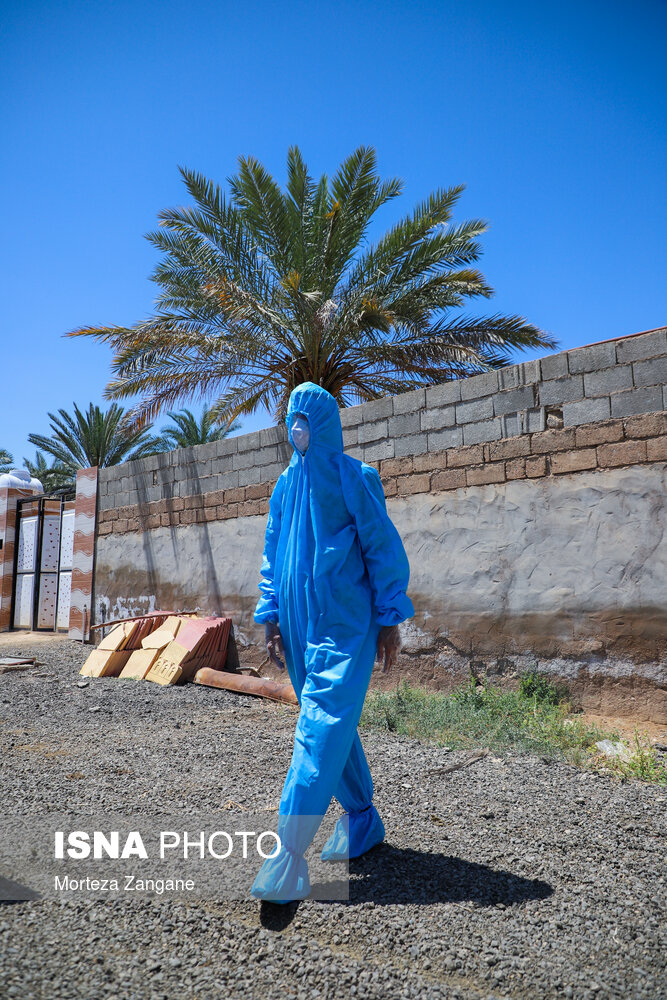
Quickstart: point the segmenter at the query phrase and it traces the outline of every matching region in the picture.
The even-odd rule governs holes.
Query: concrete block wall
[[[346,451],[374,465],[380,472],[390,514],[404,542],[411,566],[410,592],[417,614],[403,627],[406,655],[399,671],[415,681],[445,687],[464,681],[473,668],[492,677],[514,678],[524,669],[537,669],[567,682],[574,698],[591,711],[667,722],[667,414],[665,404],[667,330],[662,328],[341,410]],[[202,612],[232,615],[246,659],[254,648],[262,660],[261,631],[253,623],[270,492],[292,454],[283,428],[272,428],[99,471],[93,605],[98,621],[164,608],[200,608]]]
[[[358,405],[341,410],[345,450],[353,456],[370,463],[445,451],[543,431],[549,427],[573,427],[667,409],[667,327],[579,348],[483,374]],[[274,481],[292,456],[284,427],[271,427],[260,431],[99,470],[98,509],[103,511],[160,501],[172,501],[198,495],[231,491]]]

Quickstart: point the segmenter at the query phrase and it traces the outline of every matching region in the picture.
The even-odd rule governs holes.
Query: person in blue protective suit
[[[290,463],[279,478],[271,496],[255,621],[265,624],[268,654],[277,662],[282,651],[300,705],[293,754],[280,801],[278,830],[282,846],[277,855],[265,861],[250,891],[260,899],[285,902],[306,897],[310,890],[305,854],[334,795],[346,811],[323,850],[322,858],[333,860],[357,857],[384,839],[384,825],[373,803],[373,784],[357,729],[376,654],[390,665],[400,647],[397,625],[415,612],[406,592],[410,566],[399,535],[387,513],[382,483],[376,469],[344,454],[339,408],[331,393],[308,381],[296,387],[290,395],[287,417],[288,437],[295,450]]]

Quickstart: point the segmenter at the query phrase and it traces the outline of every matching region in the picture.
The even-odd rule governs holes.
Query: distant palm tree
[[[167,415],[173,422],[173,426],[163,426],[160,436],[157,440],[163,446],[160,450],[171,450],[206,443],[224,438],[232,431],[238,430],[240,426],[239,421],[226,425],[215,424],[210,410],[205,406],[199,419],[186,407],[179,412],[170,411]]]
[[[0,447],[0,474],[7,473],[14,467],[13,460],[13,456],[5,449]]]
[[[62,463],[54,458],[49,466],[44,455],[38,449],[34,462],[24,457],[24,468],[30,472],[31,476],[39,480],[45,493],[68,492],[75,490],[76,482],[76,474],[67,469]]]
[[[112,346],[112,378],[104,393],[109,400],[142,396],[132,411],[140,424],[177,403],[219,395],[211,410],[213,418],[226,421],[264,405],[283,420],[291,389],[308,379],[328,389],[342,406],[506,365],[516,350],[556,347],[554,339],[518,315],[481,317],[447,316],[469,297],[492,297],[493,290],[473,264],[482,253],[478,238],[489,226],[479,218],[454,225],[451,212],[465,185],[436,190],[374,243],[368,243],[368,230],[376,211],[403,191],[400,179],[380,180],[374,148],[360,147],[341,164],[333,178],[311,178],[298,148],[291,147],[287,159],[287,183],[285,191],[256,159],[240,157],[238,173],[229,179],[229,197],[217,185],[189,169],[180,170],[194,205],[160,212],[161,228],[146,237],[164,254],[152,277],[161,288],[155,317],[131,327],[83,327],[67,336],[91,336]]]
[[[77,469],[95,466],[106,467],[154,453],[156,439],[149,434],[150,427],[140,430],[131,426],[126,411],[115,403],[105,412],[91,403],[84,414],[74,403],[74,417],[61,408],[58,412],[60,417],[48,412],[51,421],[52,437],[30,433],[28,441],[55,459],[58,466],[70,484],[75,483]]]

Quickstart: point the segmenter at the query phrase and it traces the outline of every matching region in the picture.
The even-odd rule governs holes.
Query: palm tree
[[[74,417],[61,408],[58,416],[48,413],[51,423],[52,437],[30,433],[28,441],[56,460],[54,464],[69,485],[75,484],[77,469],[94,466],[107,467],[132,459],[151,454],[156,450],[154,437],[149,434],[149,427],[139,430],[132,426],[125,410],[115,403],[105,412],[91,403],[84,414],[74,403]]]
[[[223,426],[215,423],[208,408],[204,407],[199,420],[189,409],[184,408],[179,412],[170,412],[166,415],[173,421],[172,426],[163,427],[158,440],[162,450],[170,450],[207,443],[224,438],[232,431],[237,431],[241,425],[237,422]]]
[[[72,472],[56,459],[52,460],[51,465],[48,465],[45,455],[37,449],[34,463],[24,457],[24,468],[30,472],[31,476],[37,478],[41,483],[46,494],[61,492],[70,492],[75,490],[76,482],[76,473]]]
[[[341,164],[333,178],[312,179],[297,146],[287,156],[287,184],[284,190],[255,158],[240,158],[238,173],[228,180],[229,193],[197,173],[181,167],[184,183],[195,204],[159,212],[160,228],[146,237],[163,255],[152,276],[160,288],[155,317],[131,327],[86,327],[69,332],[68,336],[91,336],[112,346],[112,377],[104,393],[109,400],[141,396],[131,412],[139,425],[178,402],[216,396],[211,417],[226,421],[264,405],[283,420],[291,389],[307,379],[326,387],[343,406],[503,366],[517,350],[556,347],[555,340],[519,316],[470,317],[450,314],[472,296],[492,297],[493,290],[473,264],[482,253],[478,238],[489,226],[478,218],[454,225],[451,212],[465,185],[436,190],[374,243],[368,241],[369,226],[379,208],[401,194],[402,181],[378,177],[375,149],[361,146]]]
[[[13,462],[13,456],[4,448],[0,447],[0,474],[7,473],[14,467]]]

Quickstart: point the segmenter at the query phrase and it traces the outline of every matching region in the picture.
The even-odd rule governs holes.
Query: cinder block
[[[234,461],[234,454],[231,453],[226,455],[214,455],[211,460],[211,468],[212,474],[219,474],[233,469]]]
[[[539,360],[533,360],[516,364],[499,369],[497,373],[498,375],[499,388],[501,391],[530,385],[540,381],[541,377]]]
[[[610,415],[610,406],[609,397],[597,397],[564,404],[563,409],[563,422],[566,427],[608,419]]]
[[[264,478],[263,470],[258,466],[253,466],[239,471],[239,486],[245,486],[254,484],[263,480]]]
[[[343,442],[344,449],[347,449],[359,443],[359,430],[362,426],[361,424],[342,428]]]
[[[610,420],[599,424],[579,426],[576,430],[575,441],[578,448],[584,446],[594,446],[600,444],[621,440],[623,436],[623,424],[621,420],[614,421]]]
[[[538,455],[526,459],[526,474],[527,478],[539,478],[547,475],[547,459],[545,455]]]
[[[392,397],[388,396],[379,399],[370,401],[365,403],[360,407],[363,420],[364,423],[372,423],[390,417],[393,413],[393,401]]]
[[[653,357],[667,353],[667,328],[662,328],[645,334],[619,339],[616,343],[616,354],[619,362],[629,362]]]
[[[107,495],[99,496],[98,501],[98,506],[99,510],[109,510],[115,508],[115,498],[113,494],[109,494]]]
[[[408,495],[418,493],[429,492],[430,488],[430,473],[423,473],[398,477],[397,482],[397,490],[398,494]]]
[[[523,384],[520,380],[520,370],[519,365],[511,365],[498,370],[498,374],[499,390],[502,391],[516,388]]]
[[[259,458],[257,451],[248,451],[246,452],[239,452],[233,456],[233,470],[240,471],[253,467],[258,464]]]
[[[640,463],[647,460],[647,446],[645,440],[632,440],[600,445],[597,450],[599,465],[606,467],[615,467]]]
[[[638,413],[652,412],[663,409],[663,395],[661,386],[652,386],[611,394],[611,412],[613,416],[627,416]]]
[[[432,491],[447,490],[461,488],[466,486],[466,472],[465,468],[459,468],[457,469],[445,470],[434,473],[431,479],[431,487]]]
[[[596,468],[597,462],[596,451],[594,447],[554,453],[551,458],[551,470],[553,474],[561,474]]]
[[[540,384],[538,388],[538,397],[540,405],[559,405],[584,398],[584,387],[582,375],[575,375],[551,380]]]
[[[158,501],[164,499],[164,487],[160,485],[156,486],[153,486],[145,491],[145,499],[149,502]]]
[[[217,457],[216,442],[209,442],[196,446],[197,458],[197,463],[208,462]]]
[[[635,386],[644,386],[663,385],[667,384],[667,353],[664,356],[649,360],[637,362],[632,365]]]
[[[462,427],[452,427],[437,431],[432,431],[428,433],[428,452],[436,452],[447,449],[460,447],[463,443],[463,432]]]
[[[181,480],[176,484],[178,491],[178,496],[183,498],[195,494],[197,491],[197,484],[192,481]]]
[[[455,425],[456,421],[455,408],[454,404],[443,407],[428,407],[420,412],[421,430],[437,430]]]
[[[285,463],[279,462],[266,467],[261,470],[266,481],[273,482],[277,480],[286,467]]]
[[[500,439],[502,435],[499,417],[489,420],[473,423],[463,425],[463,439],[465,445],[475,444]]]
[[[466,470],[466,480],[468,486],[492,484],[505,481],[505,469],[503,461],[470,468]]]
[[[621,420],[615,421],[615,424],[622,425],[625,437],[628,438],[640,438],[655,437],[667,433],[667,413],[661,411],[657,412],[630,416],[621,422]],[[619,439],[624,435],[620,432],[617,439]]]
[[[514,437],[507,440],[501,440],[488,445],[489,451],[489,460],[494,461],[516,458],[530,454],[530,442],[528,436],[522,437]]]
[[[662,436],[647,441],[647,461],[667,461],[667,435]]]
[[[177,479],[184,479],[196,481],[208,475],[212,475],[212,463],[210,459],[209,460],[196,463],[190,463],[178,468]]]
[[[382,461],[380,471],[383,479],[402,475],[407,475],[413,471],[413,465],[411,456],[406,456],[399,459],[390,459]]]
[[[522,384],[529,385],[539,382],[542,378],[540,360],[535,359],[530,361],[522,362],[517,366],[520,370]]]
[[[546,412],[544,407],[529,408],[523,415],[523,428],[526,433],[540,432],[546,429]]]
[[[540,454],[568,450],[575,447],[575,432],[573,428],[552,429],[533,435],[530,440],[532,454]]]
[[[363,461],[367,462],[378,461],[395,457],[394,446],[395,443],[393,439],[388,439],[383,441],[368,445],[358,449],[353,449],[347,452],[355,457],[361,457]]]
[[[425,389],[426,408],[439,407],[451,404],[457,402],[461,399],[461,379],[455,379],[439,385],[430,386]]]
[[[422,454],[428,451],[428,438],[425,432],[420,434],[410,435],[396,438],[394,442],[394,453],[395,457],[399,457]]]
[[[388,421],[385,419],[372,422],[360,424],[357,428],[352,429],[357,431],[357,437],[359,444],[364,444],[386,438],[388,433]],[[403,417],[397,419],[403,420]]]
[[[567,376],[569,372],[568,365],[568,357],[567,352],[563,351],[540,359],[540,363],[541,379],[545,381]]]
[[[417,434],[420,430],[420,413],[418,412],[404,412],[399,415],[392,416],[387,422],[389,436],[394,437],[404,436],[410,434]]]
[[[218,440],[215,443],[215,454],[220,457],[235,454],[238,450],[238,436],[233,436]]]
[[[535,394],[533,385],[529,385],[514,389],[500,392],[493,397],[494,414],[497,415],[512,413],[534,406],[535,402]]]
[[[505,414],[500,417],[501,433],[502,438],[509,438],[524,433],[524,413],[521,411],[516,413]]]
[[[276,425],[260,430],[260,443],[261,447],[272,446],[276,446],[284,442],[288,439],[286,426],[284,424]]]
[[[174,449],[168,453],[171,465],[179,468],[188,464],[196,462],[197,458],[195,448],[191,447],[180,448]]]
[[[491,371],[461,379],[461,400],[475,400],[489,395],[498,391],[499,385],[497,371]]]
[[[176,474],[174,466],[169,465],[161,467],[156,470],[156,476],[158,483],[163,484],[172,483],[176,481]]]
[[[476,422],[493,417],[494,413],[493,408],[493,399],[488,396],[483,398],[479,398],[465,402],[456,403],[456,419],[457,423],[465,423]]]
[[[584,374],[584,392],[587,397],[608,396],[610,392],[633,388],[632,365],[617,365],[612,368]]]
[[[257,431],[238,436],[237,439],[238,452],[240,453],[257,450],[261,447],[260,431]]]
[[[587,346],[568,351],[568,366],[571,374],[600,370],[613,366],[616,362],[616,341],[610,341]]]
[[[419,410],[425,407],[425,390],[422,388],[401,393],[393,397],[393,414],[403,414]]]
[[[525,458],[515,458],[505,462],[505,470],[507,481],[525,478],[526,474],[526,462]]]
[[[131,501],[130,498],[130,491],[124,490],[118,490],[113,496],[113,506],[116,508],[129,505]]]
[[[361,423],[363,419],[362,405],[358,405],[353,407],[348,407],[340,409],[340,417],[343,428],[349,426]]]

